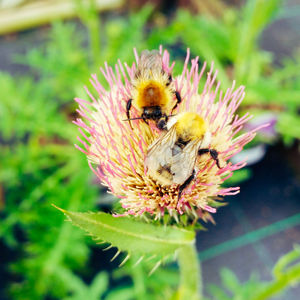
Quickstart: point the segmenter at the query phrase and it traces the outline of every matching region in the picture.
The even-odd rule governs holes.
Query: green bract
[[[84,230],[94,238],[101,241],[108,243],[122,251],[132,252],[142,254],[154,254],[160,256],[165,256],[170,255],[180,248],[189,245],[193,245],[195,240],[195,232],[174,227],[168,226],[160,226],[141,222],[125,217],[116,217],[102,212],[94,213],[88,212],[90,213],[71,212],[58,208],[68,217],[73,224]]]

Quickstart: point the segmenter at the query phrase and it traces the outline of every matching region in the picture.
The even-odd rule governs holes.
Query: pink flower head
[[[180,215],[185,213],[196,218],[209,219],[211,213],[216,213],[217,201],[221,196],[234,195],[239,192],[239,187],[222,188],[222,183],[232,175],[234,171],[240,169],[246,165],[245,161],[233,164],[228,160],[243,149],[244,145],[250,142],[254,137],[258,128],[242,134],[238,135],[247,121],[253,117],[248,114],[241,117],[235,114],[245,94],[243,86],[235,88],[235,83],[224,92],[220,89],[220,83],[216,81],[217,71],[213,73],[213,63],[209,71],[205,73],[206,63],[198,70],[198,57],[190,61],[190,54],[188,49],[182,73],[177,76],[171,73],[175,63],[170,64],[168,52],[160,47],[160,54],[162,58],[162,68],[165,73],[174,75],[172,84],[181,95],[182,101],[173,113],[192,112],[199,114],[205,121],[211,136],[210,147],[218,151],[221,169],[216,166],[216,162],[207,154],[201,155],[196,162],[197,172],[196,177],[183,192],[182,196],[178,202],[178,184],[165,186],[148,176],[144,167],[144,163],[148,147],[161,133],[151,120],[148,125],[141,119],[132,121],[132,129],[126,118],[126,104],[133,94],[133,83],[135,79],[136,66],[139,62],[139,57],[135,50],[136,62],[129,66],[118,61],[114,68],[106,65],[101,70],[110,88],[106,90],[98,80],[96,75],[92,75],[91,82],[97,94],[97,99],[86,89],[91,100],[75,99],[79,105],[78,113],[82,116],[73,123],[78,124],[81,135],[78,139],[81,145],[76,147],[86,154],[91,168],[102,184],[108,187],[109,191],[120,199],[124,211],[123,215],[133,215],[137,216],[146,213],[158,218],[167,213],[176,218]],[[139,111],[133,106],[131,112],[131,118],[140,117]],[[206,83],[199,93],[200,79],[206,75]],[[174,96],[174,105],[176,100]]]

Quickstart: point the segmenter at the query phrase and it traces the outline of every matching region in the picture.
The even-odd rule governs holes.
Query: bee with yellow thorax
[[[195,167],[197,156],[202,154],[209,153],[212,158],[216,163],[217,167],[220,168],[218,153],[215,149],[210,149],[211,135],[203,118],[196,113],[188,112],[184,112],[172,117],[167,124],[167,131],[162,133],[148,148],[145,160],[145,166],[147,174],[158,182],[159,184],[167,186],[174,184],[178,184],[178,201],[183,191],[191,182],[195,177],[196,172]]]

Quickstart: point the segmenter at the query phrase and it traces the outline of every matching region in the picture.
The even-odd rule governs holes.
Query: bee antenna
[[[129,121],[133,120],[144,119],[141,117],[137,117],[135,118],[125,119],[121,121]]]
[[[167,117],[172,117],[178,115],[176,114],[172,114]]]

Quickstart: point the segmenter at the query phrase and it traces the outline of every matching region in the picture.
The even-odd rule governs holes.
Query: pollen
[[[161,83],[157,81],[152,80],[149,80],[145,81],[141,81],[136,88],[137,89],[135,103],[137,107],[142,108],[147,107],[158,106],[162,108],[164,110],[172,100],[169,89],[168,88],[164,82]]]

